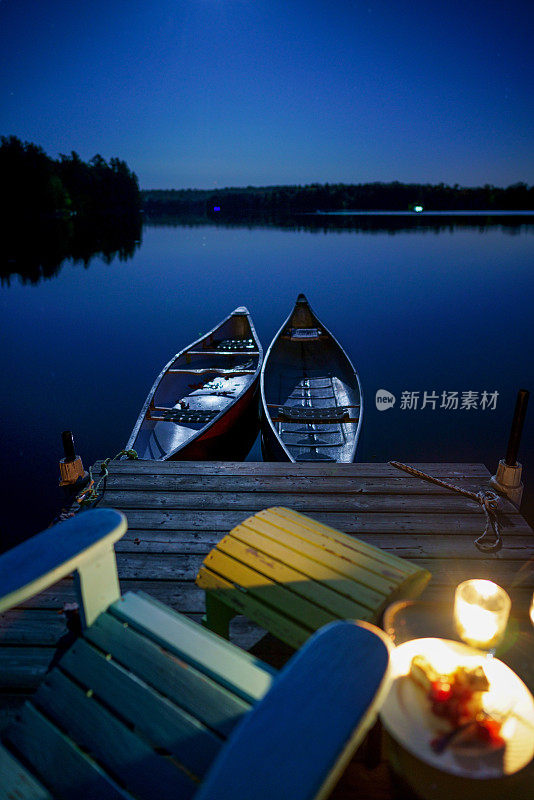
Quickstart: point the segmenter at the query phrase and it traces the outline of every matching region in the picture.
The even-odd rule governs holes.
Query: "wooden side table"
[[[387,605],[397,598],[414,598],[420,594],[431,577],[428,571],[301,514],[281,506],[262,511],[247,519],[222,539],[205,559],[196,579],[197,585],[206,591],[206,610],[205,625],[221,635],[228,637],[230,620],[239,613],[244,615],[290,646],[297,648],[317,629],[336,619],[358,619],[378,623]]]

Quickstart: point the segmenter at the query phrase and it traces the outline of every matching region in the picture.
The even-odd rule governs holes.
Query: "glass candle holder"
[[[464,641],[472,646],[487,650],[494,649],[503,638],[507,624],[511,606],[511,599],[504,590],[492,581],[479,579],[472,579],[459,584],[455,592],[454,613],[454,619],[457,632]]]

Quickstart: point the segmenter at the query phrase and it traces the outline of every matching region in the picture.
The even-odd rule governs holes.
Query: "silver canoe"
[[[258,429],[257,392],[263,352],[248,310],[244,307],[239,307],[213,329],[173,357],[159,374],[144,404],[126,447],[137,451],[139,458],[161,460],[198,460],[211,459],[230,460],[244,458],[253,442]]]
[[[362,396],[359,378],[343,348],[315,315],[304,295],[300,294],[293,310],[276,335],[266,354],[260,377],[262,412],[262,452],[265,461],[281,461],[350,462],[354,460],[362,419]]]

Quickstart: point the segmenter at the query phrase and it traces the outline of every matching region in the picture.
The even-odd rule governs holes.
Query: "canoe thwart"
[[[186,423],[200,423],[205,424],[215,418],[220,412],[220,410],[186,409],[178,409],[158,408],[148,409],[148,414],[147,418],[156,421],[168,421],[181,424]]]
[[[278,417],[282,420],[316,422],[327,422],[358,421],[359,416],[351,417],[349,409],[343,406],[333,406],[321,408],[315,407],[285,406],[278,406]]]

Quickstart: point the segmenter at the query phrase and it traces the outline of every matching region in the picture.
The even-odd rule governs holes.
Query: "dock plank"
[[[288,506],[294,510],[306,513],[334,511],[339,512],[380,513],[426,513],[457,514],[476,512],[483,514],[480,504],[474,500],[452,492],[437,494],[404,495],[349,493],[300,493],[296,483],[292,492],[257,491],[239,492],[228,491],[222,492],[157,491],[123,490],[108,488],[106,492],[106,504],[120,509],[205,510],[216,510],[231,506],[234,510],[256,511],[276,505]],[[505,503],[503,509],[505,513],[517,515],[511,503]]]
[[[55,647],[22,646],[0,647],[0,676],[2,692],[11,693],[15,691],[30,693],[35,690],[42,680],[55,653]]]
[[[187,475],[221,475],[312,476],[337,477],[345,475],[352,477],[398,477],[404,474],[398,469],[386,463],[362,462],[353,464],[335,463],[326,465],[310,462],[295,463],[277,462],[219,462],[169,461],[157,462],[126,459],[121,461],[112,461],[108,466],[110,473],[119,472],[138,474],[164,474]],[[418,462],[409,465],[434,476],[445,478],[479,477],[488,479],[491,473],[484,465],[476,463],[438,463]],[[99,472],[101,462],[97,462],[93,470],[94,475]]]
[[[196,553],[207,554],[222,537],[222,532],[205,531],[199,532],[170,530],[163,532],[148,530],[134,530],[129,532],[116,544],[115,551],[125,553]],[[418,557],[449,557],[451,543],[448,534],[421,534],[408,537],[382,533],[357,534],[362,540],[393,554],[410,559]],[[515,535],[505,536],[502,549],[492,556],[497,559],[524,560],[534,545],[534,535]],[[455,556],[465,558],[480,558],[480,553],[474,545],[475,535],[456,533],[454,544]]]
[[[430,482],[405,476],[397,477],[367,478],[350,476],[334,477],[329,476],[326,482],[317,481],[317,476],[265,475],[206,475],[200,474],[186,475],[169,473],[161,474],[150,474],[115,471],[112,467],[106,485],[108,490],[153,491],[245,492],[258,491],[311,493],[356,494],[448,494],[450,490]],[[476,492],[487,487],[487,478],[453,478],[452,483],[463,490]]]
[[[460,514],[426,513],[350,513],[334,511],[327,513],[320,511],[308,512],[317,520],[345,532],[358,534],[366,532],[372,533],[439,534],[460,534],[471,533],[479,535],[484,531],[485,519],[482,511],[473,507],[473,512]],[[250,508],[236,511],[231,507],[222,509],[190,510],[166,510],[158,508],[157,513],[152,509],[124,509],[127,517],[130,530],[187,530],[227,532],[257,511],[252,502]],[[530,535],[533,531],[519,514],[509,515],[504,526],[504,535]],[[117,507],[108,503],[107,494],[98,507]]]
[[[19,644],[37,645],[55,647],[59,639],[68,632],[64,615],[56,608],[36,609],[17,609],[6,612],[0,616],[0,646]]]

